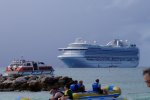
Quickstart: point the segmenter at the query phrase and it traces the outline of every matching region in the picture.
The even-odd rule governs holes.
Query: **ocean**
[[[100,79],[100,84],[101,82],[102,87],[108,85],[112,85],[121,87],[122,93],[120,97],[120,98],[124,97],[129,99],[127,100],[150,100],[150,88],[147,87],[143,79],[143,77],[142,73],[145,68],[139,67],[136,68],[54,68],[55,70],[54,74],[56,75],[54,76],[67,76],[72,78],[75,80],[83,80],[86,90],[92,90],[92,84],[97,78]],[[48,100],[50,97],[49,91],[33,92],[26,91],[23,91],[19,92],[0,92],[0,100],[16,100],[16,98],[21,97],[27,97],[31,99],[32,100]],[[3,72],[5,68],[0,68],[0,73],[4,73]]]

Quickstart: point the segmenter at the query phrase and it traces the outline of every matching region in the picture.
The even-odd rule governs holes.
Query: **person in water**
[[[94,92],[99,92],[97,93],[103,94],[103,90],[101,89],[101,85],[98,78],[97,80],[96,78],[95,83],[92,84],[92,87]]]
[[[52,97],[48,100],[59,100],[57,99],[61,97],[65,94],[57,88],[54,88],[50,90],[50,94],[52,94]]]
[[[85,87],[82,80],[80,80],[78,84],[78,92],[85,92]]]
[[[148,68],[144,70],[143,73],[144,79],[148,87],[150,88],[150,68]]]
[[[70,87],[70,85],[65,85],[64,88],[65,91],[63,96],[57,99],[60,100],[68,100],[68,99],[72,100],[73,98],[73,93],[71,89],[69,89]]]

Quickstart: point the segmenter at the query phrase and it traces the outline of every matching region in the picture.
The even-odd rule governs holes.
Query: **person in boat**
[[[150,68],[148,68],[144,70],[143,73],[144,79],[148,87],[150,87]]]
[[[78,85],[78,81],[76,79],[73,83],[73,84],[70,85],[70,89],[75,93],[78,92],[79,88]]]
[[[65,94],[57,88],[54,88],[50,90],[50,94],[53,96],[48,100],[59,100],[57,99],[61,97]]]
[[[92,84],[92,87],[94,92],[99,92],[97,93],[103,94],[103,90],[101,89],[101,85],[98,78],[97,80],[96,78],[95,83]]]
[[[64,86],[64,91],[65,89],[64,95],[61,97],[57,99],[59,100],[68,100],[68,99],[72,100],[73,98],[73,93],[71,89],[70,88],[70,84],[69,86],[68,84]]]
[[[85,87],[82,80],[80,80],[78,84],[78,92],[85,92]]]

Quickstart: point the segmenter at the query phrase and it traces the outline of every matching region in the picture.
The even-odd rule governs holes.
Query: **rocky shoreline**
[[[0,91],[36,91],[34,92],[39,91],[48,91],[52,88],[57,88],[62,87],[66,84],[71,84],[73,81],[73,79],[67,76],[61,76],[53,77],[42,75],[38,76],[40,75],[33,75],[25,76],[21,76],[15,75],[17,76],[0,76]]]

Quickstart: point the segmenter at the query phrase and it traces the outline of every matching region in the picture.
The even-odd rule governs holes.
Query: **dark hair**
[[[143,71],[143,75],[148,74],[150,75],[150,68],[148,68]]]
[[[58,90],[58,88],[53,88],[50,90],[50,94],[54,94],[54,92]]]
[[[80,79],[79,83],[83,83],[82,79],[81,81]]]
[[[64,87],[68,88],[69,90],[70,87],[69,83],[68,85],[67,83]]]
[[[99,82],[99,79],[94,80],[97,82]]]
[[[55,88],[57,87],[53,88],[55,90],[59,90],[59,88]]]
[[[74,84],[77,84],[79,82],[76,80],[75,79]]]

